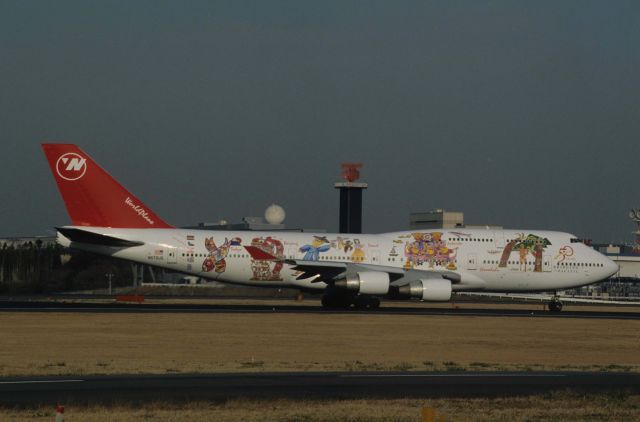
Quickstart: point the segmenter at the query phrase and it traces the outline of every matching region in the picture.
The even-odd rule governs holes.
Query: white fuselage
[[[459,275],[460,281],[452,285],[453,291],[523,292],[559,290],[595,283],[607,278],[617,271],[617,265],[606,257],[566,233],[532,230],[451,229],[406,231],[371,235],[359,234],[334,234],[295,232],[213,231],[178,229],[126,229],[91,227],[77,227],[100,234],[135,241],[142,241],[145,245],[128,247],[108,247],[99,245],[71,242],[59,233],[59,241],[64,245],[128,260],[169,269],[212,280],[256,286],[289,287],[323,290],[328,284],[310,278],[298,280],[299,272],[283,261],[254,260],[243,246],[256,246],[278,257],[293,260],[362,264],[405,270],[404,281],[409,281],[413,270],[455,273]]]

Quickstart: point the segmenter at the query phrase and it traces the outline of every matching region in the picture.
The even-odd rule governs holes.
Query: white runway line
[[[26,384],[47,383],[64,383],[79,382],[83,382],[86,380],[74,379],[70,379],[68,380],[32,380],[10,381],[0,381],[0,385],[5,384]]]

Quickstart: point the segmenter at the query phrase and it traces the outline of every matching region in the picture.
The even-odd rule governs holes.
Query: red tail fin
[[[167,228],[171,227],[121,185],[99,166],[85,153],[73,144],[43,144],[42,146],[73,224],[79,226],[113,227],[118,228]]]

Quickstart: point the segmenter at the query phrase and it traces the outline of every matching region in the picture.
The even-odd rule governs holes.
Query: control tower
[[[357,182],[360,176],[361,163],[342,163],[342,178],[346,181],[335,183],[334,187],[340,190],[339,233],[362,233],[362,191],[368,187],[367,183]]]

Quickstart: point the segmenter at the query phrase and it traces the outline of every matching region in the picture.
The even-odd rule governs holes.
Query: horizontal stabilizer
[[[73,242],[106,246],[121,247],[126,247],[139,246],[145,243],[141,241],[133,241],[110,236],[100,234],[76,228],[57,227],[57,231]]]

